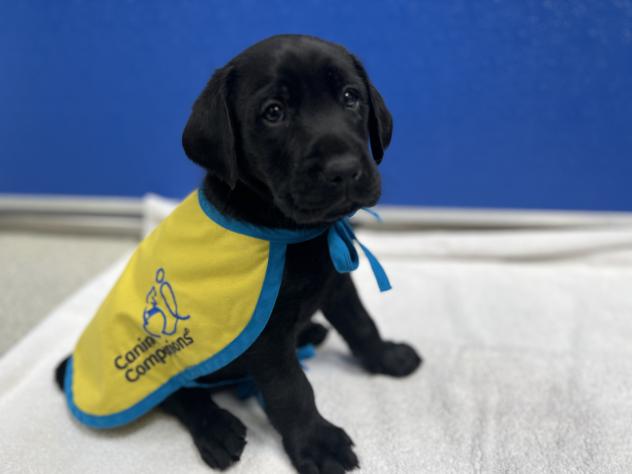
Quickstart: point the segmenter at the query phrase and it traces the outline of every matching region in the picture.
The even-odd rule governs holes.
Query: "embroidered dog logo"
[[[160,268],[156,271],[155,278],[155,284],[151,287],[146,296],[146,306],[143,313],[143,329],[150,335],[157,338],[163,335],[174,335],[177,331],[178,321],[190,319],[190,315],[183,315],[179,314],[176,296],[172,286],[166,279],[165,269]]]

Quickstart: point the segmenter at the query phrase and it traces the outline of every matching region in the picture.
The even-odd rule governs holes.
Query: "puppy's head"
[[[370,81],[360,62],[342,47],[315,38],[295,35],[284,35],[270,38],[252,46],[215,73],[196,102],[183,134],[183,146],[188,157],[233,188],[238,184],[252,188],[285,216],[299,225],[323,224],[332,222],[362,207],[374,205],[380,196],[381,184],[377,166],[391,140],[392,120],[382,98]]]

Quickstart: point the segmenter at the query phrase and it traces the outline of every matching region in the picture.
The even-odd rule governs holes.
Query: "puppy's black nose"
[[[362,170],[360,166],[360,162],[358,158],[352,155],[345,154],[343,155],[333,157],[326,161],[323,167],[322,174],[324,180],[331,184],[340,185],[344,185],[359,180],[362,174]]]

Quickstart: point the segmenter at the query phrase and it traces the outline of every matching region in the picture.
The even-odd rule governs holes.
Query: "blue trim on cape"
[[[67,403],[70,410],[77,419],[83,423],[94,428],[114,428],[129,423],[143,415],[158,405],[171,394],[196,378],[213,373],[227,365],[248,349],[254,342],[266,326],[274,306],[281,284],[285,260],[286,245],[282,243],[271,241],[267,268],[262,287],[253,315],[244,330],[227,346],[219,352],[208,359],[177,374],[153,392],[131,407],[117,413],[101,416],[84,413],[75,405],[72,391],[73,361],[72,356],[67,363],[64,385]]]
[[[309,229],[297,230],[278,228],[271,228],[259,226],[235,219],[220,212],[210,203],[204,194],[202,188],[198,188],[198,197],[201,208],[208,217],[217,224],[231,231],[252,237],[273,242],[278,242],[287,244],[298,243],[313,239],[327,231],[329,227],[318,227]]]

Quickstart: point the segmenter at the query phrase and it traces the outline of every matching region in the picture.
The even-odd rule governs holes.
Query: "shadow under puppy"
[[[85,331],[72,357],[61,363],[56,372],[58,384],[65,388],[71,410],[79,420],[96,427],[112,427],[128,422],[157,405],[183,422],[208,466],[224,469],[239,459],[245,445],[246,428],[234,415],[216,405],[211,397],[212,389],[191,385],[192,378],[204,384],[250,376],[261,395],[267,416],[281,435],[286,452],[299,473],[342,473],[359,465],[351,439],[343,430],[322,417],[315,404],[313,391],[296,356],[297,344],[322,342],[328,330],[309,320],[318,309],[346,341],[355,357],[370,372],[398,376],[409,375],[422,361],[411,346],[383,340],[357,294],[349,273],[340,273],[334,263],[330,230],[349,214],[376,203],[382,191],[378,167],[392,134],[392,117],[359,61],[341,46],[312,37],[282,34],[257,43],[216,71],[197,100],[183,134],[183,146],[188,157],[208,171],[202,187],[174,211],[174,215],[190,212],[193,217],[205,213],[218,225],[216,232],[286,237],[282,246],[272,238],[244,240],[243,246],[263,244],[265,259],[281,261],[276,283],[263,308],[247,315],[247,337],[235,348],[234,341],[206,362],[188,368],[179,358],[191,352],[188,340],[204,345],[214,343],[212,337],[197,337],[195,327],[228,303],[232,312],[242,299],[221,302],[212,294],[216,285],[206,285],[196,296],[201,303],[198,311],[185,279],[205,273],[193,246],[212,253],[221,260],[214,243],[204,241],[200,226],[171,226],[172,239],[180,243],[172,251],[178,258],[166,259],[141,244],[117,285],[123,284],[129,273],[143,273],[133,268],[139,253],[161,262],[146,275],[138,310],[133,310],[126,331],[138,336],[134,349],[107,360],[108,369],[128,384],[127,395],[157,377],[159,387],[133,406],[114,413],[90,415],[78,408],[81,396],[114,403],[108,394],[108,375],[94,375],[86,367],[105,358],[93,349],[103,344],[113,319],[123,317],[110,308],[112,296],[101,306],[102,320],[98,329]],[[147,240],[168,239],[170,223],[150,236]],[[179,281],[176,259],[201,268],[184,271]],[[176,371],[162,377],[155,366],[177,365]],[[128,370],[147,352],[146,364]],[[82,341],[88,354],[79,358]],[[244,339],[244,334],[236,333],[233,339]],[[162,357],[151,362],[156,353]]]

